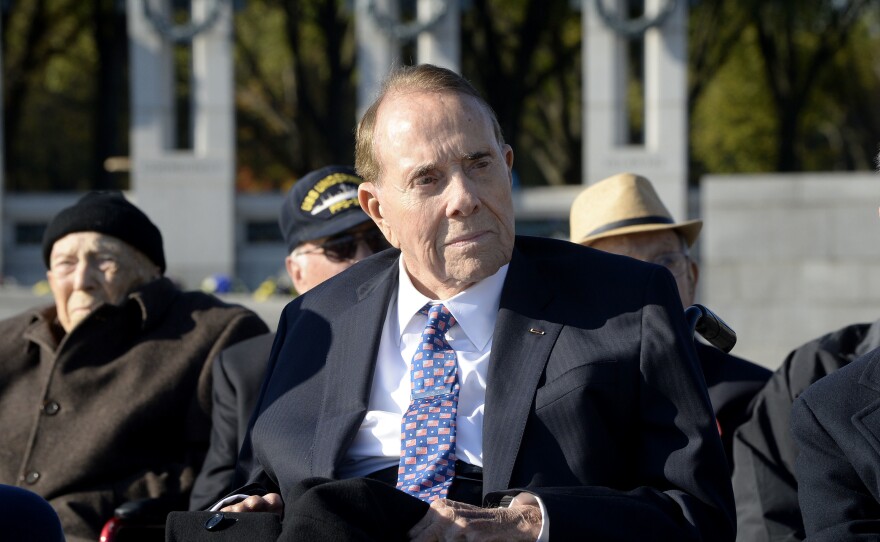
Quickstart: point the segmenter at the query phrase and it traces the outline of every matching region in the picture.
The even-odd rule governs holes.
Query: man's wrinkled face
[[[664,266],[673,274],[677,285],[683,306],[688,307],[694,303],[696,285],[698,278],[698,269],[696,263],[687,255],[686,246],[680,237],[671,230],[660,230],[619,235],[599,239],[593,242],[589,246],[601,250]]]
[[[497,141],[489,114],[474,97],[452,93],[433,93],[416,91],[387,95],[378,110],[374,138],[374,147],[381,173],[377,183],[364,182],[360,188],[361,203],[391,243],[402,251],[404,264],[415,286],[424,294],[437,299],[444,299],[493,274],[510,260],[514,241],[514,217],[511,193],[512,148]]]
[[[59,239],[52,247],[47,278],[55,300],[58,320],[65,332],[69,332],[101,304],[120,304],[133,289],[160,276],[159,268],[141,253],[126,243],[114,237],[94,232],[76,232]]]

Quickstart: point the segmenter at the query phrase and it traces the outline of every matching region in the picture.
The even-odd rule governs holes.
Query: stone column
[[[460,73],[460,0],[418,0],[417,7],[417,18],[419,22],[426,23],[432,20],[437,12],[445,8],[445,12],[442,17],[427,30],[419,34],[417,38],[417,52],[418,62],[434,64]]]
[[[645,18],[651,19],[661,12],[670,2],[675,1],[675,9],[660,26],[651,27],[644,33],[645,96],[644,145],[628,145],[626,96],[628,63],[625,38],[617,33],[600,18],[593,0],[583,0],[583,84],[585,116],[583,151],[584,161],[583,184],[593,183],[619,172],[630,171],[650,178],[664,202],[677,220],[687,219],[687,150],[686,85],[687,67],[686,2],[679,0],[645,0]],[[601,0],[609,12],[622,13],[627,0]]]
[[[399,51],[400,47],[395,38],[381,28],[376,18],[369,13],[370,8],[396,21],[399,13],[397,0],[355,0],[355,28],[357,48],[358,83],[357,98],[357,120],[361,118],[368,105],[373,101],[382,80],[394,63],[399,61]]]
[[[460,2],[456,0],[417,0],[416,22],[401,23],[399,0],[355,0],[355,19],[359,77],[357,100],[357,115],[359,119],[378,91],[381,81],[394,66],[400,63],[401,44],[415,38],[417,49],[417,62],[436,64],[460,73]]]
[[[156,20],[169,21],[169,2],[165,0],[128,0],[127,8],[131,55],[132,122],[131,129],[131,179],[133,198],[160,228],[163,234],[169,276],[179,280],[188,288],[197,287],[205,277],[214,274],[232,275],[234,268],[234,245],[235,149],[232,56],[232,2],[228,0],[192,0],[191,26],[200,29],[192,39],[191,122],[192,132],[192,149],[175,149],[175,114],[173,44],[167,32],[161,32]],[[148,20],[143,3],[148,1],[155,20]]]

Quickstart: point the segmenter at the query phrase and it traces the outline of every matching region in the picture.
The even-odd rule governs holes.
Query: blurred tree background
[[[880,3],[867,0],[693,0],[689,2],[689,74],[690,174],[692,183],[705,173],[871,169],[880,136]],[[19,192],[128,188],[128,175],[104,168],[108,158],[128,155],[128,57],[123,0],[2,0],[3,118],[6,190]],[[356,76],[353,10],[350,0],[239,0],[235,16],[235,72],[238,167],[237,186],[242,191],[283,190],[304,173],[327,163],[352,163]],[[486,96],[496,110],[505,135],[517,151],[516,168],[522,185],[557,185],[581,182],[581,15],[578,3],[567,0],[469,0],[462,11],[462,71]],[[176,20],[186,22],[189,1],[173,0]],[[644,10],[639,1],[630,0],[633,11]],[[637,73],[630,84],[640,85]]]

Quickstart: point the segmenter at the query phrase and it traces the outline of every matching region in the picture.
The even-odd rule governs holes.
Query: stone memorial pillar
[[[678,220],[687,219],[687,78],[686,35],[687,12],[686,2],[682,0],[645,0],[645,14],[640,19],[628,20],[623,14],[628,0],[583,0],[583,90],[584,94],[583,183],[589,184],[623,171],[641,174],[651,179],[673,216]],[[629,61],[627,54],[627,41],[637,35],[644,35],[644,141],[638,145],[629,143],[626,96],[627,92]]]
[[[191,0],[191,23],[182,26],[171,24],[169,0],[127,0],[130,53],[132,119],[130,136],[131,156],[131,184],[133,199],[154,221],[163,233],[169,276],[180,281],[188,288],[198,287],[205,277],[215,274],[233,275],[234,267],[235,132],[234,125],[232,55],[232,0]],[[190,145],[181,145],[175,138],[178,111],[175,106],[173,53],[175,46],[191,46],[190,133]]]
[[[417,0],[416,20],[405,23],[401,22],[399,0],[355,0],[355,7],[358,74],[357,115],[359,119],[378,91],[380,83],[394,65],[401,63],[400,54],[401,45],[415,39],[417,48],[416,62],[436,64],[460,73],[460,11],[459,0]]]
[[[460,73],[460,52],[461,48],[460,29],[460,0],[418,0],[417,7],[417,21],[426,27],[424,31],[419,32],[417,38],[417,54],[418,62],[434,64]]]
[[[355,28],[357,48],[358,85],[357,96],[357,121],[361,118],[364,112],[377,93],[382,79],[399,59],[399,45],[395,36],[382,27],[383,20],[396,21],[399,13],[397,0],[355,0]]]

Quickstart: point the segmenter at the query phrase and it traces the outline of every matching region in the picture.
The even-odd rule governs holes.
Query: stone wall
[[[790,350],[808,340],[851,323],[880,319],[880,176],[867,172],[855,174],[816,174],[707,176],[701,182],[700,213],[705,222],[698,249],[702,272],[698,301],[714,310],[738,332],[739,341],[733,353],[775,369]]]

